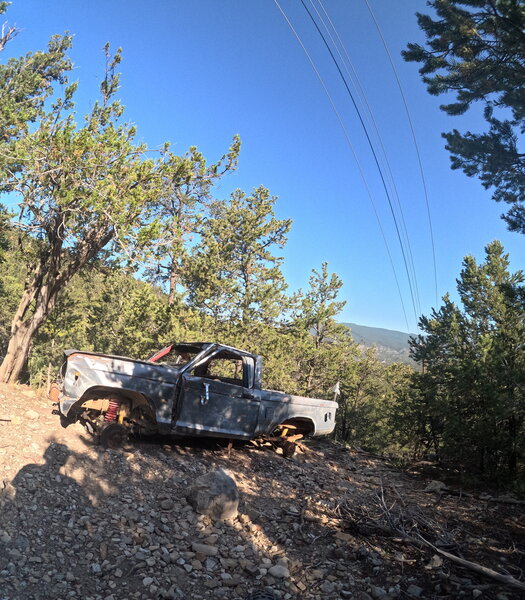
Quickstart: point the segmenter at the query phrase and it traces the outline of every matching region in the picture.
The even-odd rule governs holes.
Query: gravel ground
[[[222,599],[245,600],[251,592],[269,590],[280,599],[471,598],[513,600],[525,594],[455,565],[426,548],[419,548],[357,523],[345,506],[367,511],[384,492],[388,506],[401,506],[407,514],[417,509],[442,537],[445,533],[458,555],[520,579],[524,561],[525,521],[522,505],[494,503],[495,498],[424,493],[428,480],[395,470],[379,457],[343,449],[328,441],[311,443],[309,450],[290,459],[250,445],[234,447],[230,456],[224,444],[159,439],[137,441],[120,451],[97,448],[79,424],[63,430],[48,401],[28,387],[0,386],[0,600],[81,598],[85,600]],[[183,496],[196,477],[220,466],[235,478],[241,495],[238,518],[227,522],[212,522],[210,518],[195,514]]]

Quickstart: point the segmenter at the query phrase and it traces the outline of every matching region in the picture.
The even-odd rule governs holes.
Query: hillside
[[[365,347],[373,347],[377,348],[377,354],[379,359],[387,363],[397,362],[401,362],[413,365],[416,364],[409,358],[409,347],[408,340],[413,335],[398,331],[360,325],[353,323],[344,323],[351,331],[353,339],[359,344]]]
[[[249,445],[235,446],[229,455],[225,443],[161,439],[137,440],[120,450],[106,450],[94,444],[79,424],[63,429],[48,400],[29,388],[0,385],[0,597],[12,600],[83,598],[95,600],[202,600],[206,599],[247,600],[254,591],[260,600],[402,599],[443,599],[469,598],[518,600],[525,586],[513,578],[523,577],[525,528],[523,505],[512,498],[465,492],[422,477],[420,463],[404,474],[378,456],[340,446],[327,439],[307,442],[308,449],[287,460],[270,450]],[[238,517],[222,522],[195,513],[185,498],[186,489],[200,475],[222,467],[237,481],[240,497]],[[474,571],[471,563],[492,569],[492,578]],[[450,556],[466,559],[461,567]],[[505,581],[493,579],[496,570]]]

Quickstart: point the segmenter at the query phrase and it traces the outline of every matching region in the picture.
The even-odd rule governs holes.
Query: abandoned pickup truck
[[[62,368],[58,383],[50,393],[51,398],[57,403],[64,425],[79,420],[104,446],[117,447],[127,439],[129,433],[148,434],[158,433],[180,436],[204,436],[251,440],[266,436],[282,439],[284,454],[293,454],[295,441],[305,435],[329,435],[334,429],[337,404],[331,401],[301,397],[280,392],[261,389],[262,361],[260,356],[216,343],[174,343],[161,350],[145,361],[116,356],[71,350],[65,352],[66,360]]]

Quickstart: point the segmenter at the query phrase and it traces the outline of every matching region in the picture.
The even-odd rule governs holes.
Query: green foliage
[[[454,169],[461,169],[469,176],[479,177],[485,188],[494,188],[493,199],[511,204],[509,211],[503,216],[510,230],[525,233],[525,209],[523,202],[525,191],[525,157],[519,147],[525,128],[525,98],[523,92],[523,81],[525,77],[525,7],[522,0],[433,0],[427,4],[435,10],[436,18],[418,13],[418,22],[427,39],[426,47],[411,43],[403,54],[405,59],[422,63],[420,72],[429,92],[434,95],[454,93],[457,101],[441,106],[450,115],[461,115],[480,101],[484,107],[484,113],[489,129],[483,133],[461,133],[457,130],[444,134]]]
[[[167,311],[164,297],[159,291],[143,282],[137,280],[131,277],[126,277],[119,273],[110,273],[104,277],[103,290],[98,303],[94,308],[94,319],[90,333],[91,343],[100,351],[107,353],[146,359],[163,345],[162,334],[166,331]]]
[[[294,317],[294,328],[313,333],[313,345],[318,348],[326,341],[334,341],[348,334],[347,328],[337,323],[334,318],[341,312],[345,305],[346,301],[337,301],[338,294],[343,284],[342,280],[334,273],[329,276],[327,263],[323,262],[320,273],[313,268],[310,280],[310,288],[304,296],[300,291],[298,297],[298,309]]]
[[[66,85],[63,96],[56,99],[50,110],[39,119],[38,126],[5,148],[5,169],[0,173],[2,180],[1,191],[19,194],[20,220],[16,225],[42,240],[47,240],[52,251],[57,253],[60,266],[69,274],[94,256],[112,239],[130,257],[138,253],[137,245],[144,242],[145,235],[155,231],[155,222],[151,220],[151,204],[159,195],[161,169],[159,164],[143,157],[147,147],[134,144],[135,127],[120,123],[123,110],[121,104],[111,98],[118,86],[118,75],[113,72],[121,57],[118,52],[109,62],[108,71],[101,85],[101,100],[96,102],[80,128],[76,125],[72,111],[76,84]],[[19,175],[13,178],[11,167],[18,165]]]
[[[487,245],[485,262],[479,266],[473,257],[466,256],[458,283],[458,291],[462,306],[458,307],[445,296],[443,306],[429,318],[423,317],[419,325],[426,334],[412,341],[412,358],[425,364],[425,373],[418,378],[420,412],[426,434],[426,443],[446,460],[459,462],[466,468],[493,476],[516,475],[519,461],[524,449],[525,371],[525,350],[523,343],[525,332],[524,276],[522,272],[510,273],[508,259],[499,241]]]
[[[373,349],[367,349],[362,355],[347,364],[347,368],[342,378],[339,408],[338,437],[347,442],[377,452],[399,453],[404,445],[399,432],[399,419],[396,420],[396,407],[405,406],[408,399],[408,392],[414,372],[410,366],[399,363],[386,365],[378,360]]]
[[[79,127],[74,120],[73,101],[77,85],[68,83],[60,56],[54,60],[64,87],[63,94],[23,119],[35,118],[36,122],[32,129],[18,127],[3,145],[0,164],[0,191],[14,194],[19,200],[19,215],[13,226],[29,234],[37,243],[28,263],[29,275],[11,327],[12,335],[0,372],[0,377],[8,382],[16,379],[28,354],[31,341],[50,314],[60,293],[70,282],[74,275],[99,256],[108,247],[126,262],[135,261],[146,253],[159,234],[159,223],[156,214],[157,201],[161,193],[162,180],[168,169],[161,159],[154,160],[145,156],[146,146],[134,143],[135,127],[121,121],[123,109],[119,101],[114,99],[120,79],[115,70],[120,61],[120,50],[112,57],[106,45],[106,74],[100,86],[101,96]],[[4,81],[0,88],[5,93],[9,86]]]
[[[235,136],[228,152],[216,163],[208,166],[205,157],[194,146],[183,156],[175,156],[166,149],[164,157],[166,171],[163,177],[162,191],[159,201],[159,217],[161,225],[160,241],[153,254],[155,264],[148,271],[150,281],[162,284],[167,283],[169,291],[168,300],[170,305],[174,303],[178,285],[180,286],[183,273],[189,259],[187,244],[196,234],[212,199],[211,190],[221,176],[236,169],[241,144],[239,136]]]
[[[275,219],[273,208],[276,198],[271,196],[267,189],[259,187],[249,196],[240,190],[233,193],[228,201],[215,201],[210,207],[210,213],[201,226],[199,243],[193,248],[184,283],[188,291],[189,306],[202,311],[223,327],[227,323],[232,335],[250,342],[259,326],[275,325],[286,304],[285,290],[286,286],[280,267],[282,259],[273,255],[273,250],[284,246],[291,221]]]
[[[323,397],[330,397],[338,381],[344,377],[348,364],[354,362],[358,353],[356,344],[353,342],[347,327],[336,322],[335,318],[341,311],[346,303],[336,300],[343,283],[336,273],[329,274],[327,263],[323,263],[320,272],[313,269],[309,281],[310,287],[304,294],[300,290],[295,298],[296,307],[292,315],[291,328],[298,342],[294,352],[295,367],[294,369],[296,382],[303,382],[297,391],[304,395],[319,395]]]
[[[71,46],[72,36],[52,36],[46,51],[40,51],[33,53],[29,53],[22,57],[9,59],[6,64],[0,65],[0,143],[4,143],[18,139],[28,133],[30,124],[36,122],[38,118],[44,114],[46,100],[52,96],[55,90],[54,85],[59,84],[64,84],[66,80],[66,73],[72,68],[72,64],[66,54]],[[4,46],[15,33],[12,28],[6,39],[0,39],[0,51]],[[6,8],[6,3],[1,3],[0,8],[0,15]]]

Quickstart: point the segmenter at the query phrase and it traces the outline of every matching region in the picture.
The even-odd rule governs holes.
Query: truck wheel
[[[259,590],[255,592],[254,592],[247,597],[246,600],[277,600],[277,596],[272,592],[268,590]]]
[[[116,422],[109,422],[111,423],[106,423],[99,429],[99,440],[101,445],[106,448],[110,448],[114,449],[122,447],[126,442],[128,438],[128,431],[126,427]]]

